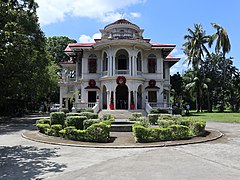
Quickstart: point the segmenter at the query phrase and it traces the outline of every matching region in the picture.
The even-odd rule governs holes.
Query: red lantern
[[[126,82],[126,78],[123,76],[118,76],[117,80],[117,84],[124,85]]]
[[[89,82],[89,86],[91,87],[95,87],[96,85],[96,81],[92,79],[90,79]]]
[[[149,86],[154,87],[156,85],[156,81],[154,80],[150,80],[149,82]]]

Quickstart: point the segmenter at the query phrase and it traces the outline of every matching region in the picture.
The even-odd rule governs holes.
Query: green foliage
[[[189,127],[181,125],[172,125],[168,128],[170,128],[172,132],[172,138],[175,139],[181,139],[189,137],[190,133]]]
[[[85,129],[86,129],[92,125],[93,124],[95,124],[101,122],[99,119],[87,119],[89,120],[84,120],[83,124],[84,128]]]
[[[166,128],[174,124],[175,122],[172,120],[158,120],[158,124],[160,128]]]
[[[151,108],[150,114],[168,114],[168,110],[164,109],[159,109],[153,108],[152,110]]]
[[[51,128],[53,132],[51,132],[53,136],[59,136],[59,131],[62,130],[63,126],[60,124],[53,124],[55,125],[51,125]]]
[[[76,138],[77,130],[75,126],[69,126],[64,128],[65,131],[61,131],[61,134],[65,133],[64,134],[63,136],[69,139],[76,140]]]
[[[115,117],[110,114],[104,114],[102,118],[104,119],[102,120],[108,120],[113,118]]]
[[[65,114],[69,113],[69,109],[65,108],[63,108],[59,111],[66,113]]]
[[[95,112],[91,109],[87,108],[88,109],[81,109],[77,110],[78,113],[85,112],[89,112],[93,113]]]
[[[137,124],[147,128],[148,127],[150,126],[149,119],[145,117],[141,117],[137,119],[138,121],[134,124]]]
[[[148,117],[150,124],[154,125],[157,124],[157,119],[158,121],[159,114],[148,114]]]
[[[36,125],[39,131],[39,132],[44,133],[45,133],[46,129],[50,129],[50,125],[48,124],[38,124]]]
[[[142,117],[142,113],[140,112],[134,112],[133,114],[132,112],[132,116],[136,118]]]
[[[197,136],[202,135],[205,133],[206,122],[204,121],[196,121],[192,124],[191,128],[191,132],[192,130],[193,135]]]
[[[52,112],[50,115],[51,125],[56,124],[61,124],[63,127],[65,124],[65,113],[63,112]]]
[[[67,116],[66,121],[66,125],[69,126],[73,126],[77,128],[75,129],[79,129],[83,130],[83,123],[85,119],[86,121],[87,117],[85,116]]]
[[[66,113],[67,118],[69,116],[82,116],[82,114],[80,113]]]
[[[88,120],[89,119],[97,119],[98,118],[98,114],[97,114],[90,112],[82,112],[78,114],[81,116],[86,116]]]
[[[50,126],[50,119],[44,118],[38,120],[37,119],[36,124],[49,124]]]
[[[87,128],[86,133],[87,133],[87,137],[88,141],[97,142],[107,142],[109,141],[110,127],[111,126],[104,124],[106,123],[97,123],[99,124],[94,124]]]

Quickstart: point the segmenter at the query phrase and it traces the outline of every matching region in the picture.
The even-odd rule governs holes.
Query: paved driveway
[[[211,142],[199,144],[172,147],[152,148],[128,149],[112,149],[90,148],[85,148],[51,145],[30,141],[21,137],[22,131],[34,129],[33,123],[22,123],[17,126],[13,125],[0,124],[0,179],[69,179],[138,179],[174,179],[178,180],[195,179],[240,179],[240,124],[233,124],[208,122],[206,127],[220,129],[226,135],[218,140]]]

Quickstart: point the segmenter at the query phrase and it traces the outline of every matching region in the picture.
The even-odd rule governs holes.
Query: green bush
[[[87,141],[98,142],[108,142],[109,138],[110,130],[110,126],[105,124],[106,123],[96,123],[98,124],[94,124],[89,127],[88,127],[86,131]]]
[[[64,112],[65,114],[69,113],[69,109],[66,108],[62,108],[60,111],[60,112]]]
[[[74,140],[83,141],[88,141],[87,137],[87,133],[86,130],[77,130],[75,133],[75,137],[76,139]]]
[[[63,127],[65,124],[65,113],[63,112],[52,112],[50,115],[50,117],[51,125],[56,124],[61,124]]]
[[[159,115],[157,114],[148,114],[149,123],[153,125],[157,124],[157,122]]]
[[[159,109],[153,108],[152,110],[151,108],[150,114],[168,114],[169,113],[167,109]]]
[[[150,126],[149,119],[145,117],[142,117],[138,118],[135,124],[137,124],[147,128]]]
[[[200,136],[198,135],[203,135],[205,132],[206,122],[204,121],[196,121],[195,123],[194,121],[191,127],[191,130],[193,134],[193,135]]]
[[[133,117],[137,118],[142,117],[142,113],[140,112],[134,112],[133,114],[132,112],[132,117]]]
[[[181,125],[172,125],[169,127],[172,131],[172,138],[175,139],[179,139],[186,138],[190,136],[190,131],[189,127]]]
[[[63,128],[61,124],[53,124],[55,125],[51,125],[51,129],[54,131],[53,135],[55,136],[59,136],[59,131],[63,129],[61,128]]]
[[[159,115],[158,119],[161,120],[173,120],[174,119],[172,115],[170,114],[159,114]],[[174,117],[175,117],[175,116],[174,115]]]
[[[103,119],[101,120],[102,122],[103,123],[110,126],[113,121],[114,123],[115,119],[113,118],[106,120]]]
[[[69,126],[75,126],[77,130],[78,129],[79,129],[83,130],[83,121],[87,119],[87,117],[85,116],[67,116],[66,121],[66,125]]]
[[[80,114],[79,112],[80,116],[86,116],[88,120],[89,119],[98,119],[98,114],[93,113],[89,112],[81,112]]]
[[[137,121],[137,118],[135,117],[129,117],[128,120],[131,121]]]
[[[65,137],[66,131],[67,130],[63,129],[59,131],[59,136],[63,138]]]
[[[89,109],[81,109],[77,110],[78,113],[85,112],[89,112],[94,113],[94,111],[93,110],[88,108]]]
[[[102,120],[108,120],[114,118],[111,114],[104,114],[102,118],[104,119]]]
[[[174,124],[175,122],[172,120],[158,120],[157,122],[160,128],[166,128]]]
[[[142,125],[134,124],[133,127],[133,133],[136,138],[137,142],[148,142],[149,136],[150,138],[150,133],[148,129],[148,128],[143,127]]]
[[[39,132],[44,133],[45,133],[46,129],[50,129],[50,125],[48,124],[38,124],[36,125],[39,131]]]
[[[50,124],[50,119],[44,118],[38,120],[37,119],[36,124]]]
[[[84,128],[82,129],[87,129],[89,127],[93,124],[99,123],[102,122],[98,119],[88,119],[83,121],[83,126]]]
[[[65,137],[69,139],[76,140],[77,138],[76,139],[77,134],[77,130],[75,126],[68,126],[70,127],[66,127],[64,128],[65,132],[64,137]]]
[[[79,113],[67,113],[66,116],[81,116],[81,114]]]

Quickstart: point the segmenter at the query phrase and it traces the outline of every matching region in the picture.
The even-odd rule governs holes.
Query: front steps
[[[98,117],[103,117],[104,114],[110,114],[114,116],[116,120],[117,119],[127,119],[132,116],[132,113],[137,112],[141,112],[143,116],[145,116],[148,114],[144,111],[146,110],[103,110],[101,111],[100,111],[98,115],[100,116]]]
[[[132,132],[132,125],[135,123],[127,120],[121,119],[115,119],[115,123],[114,121],[111,125],[110,131],[113,132]]]

